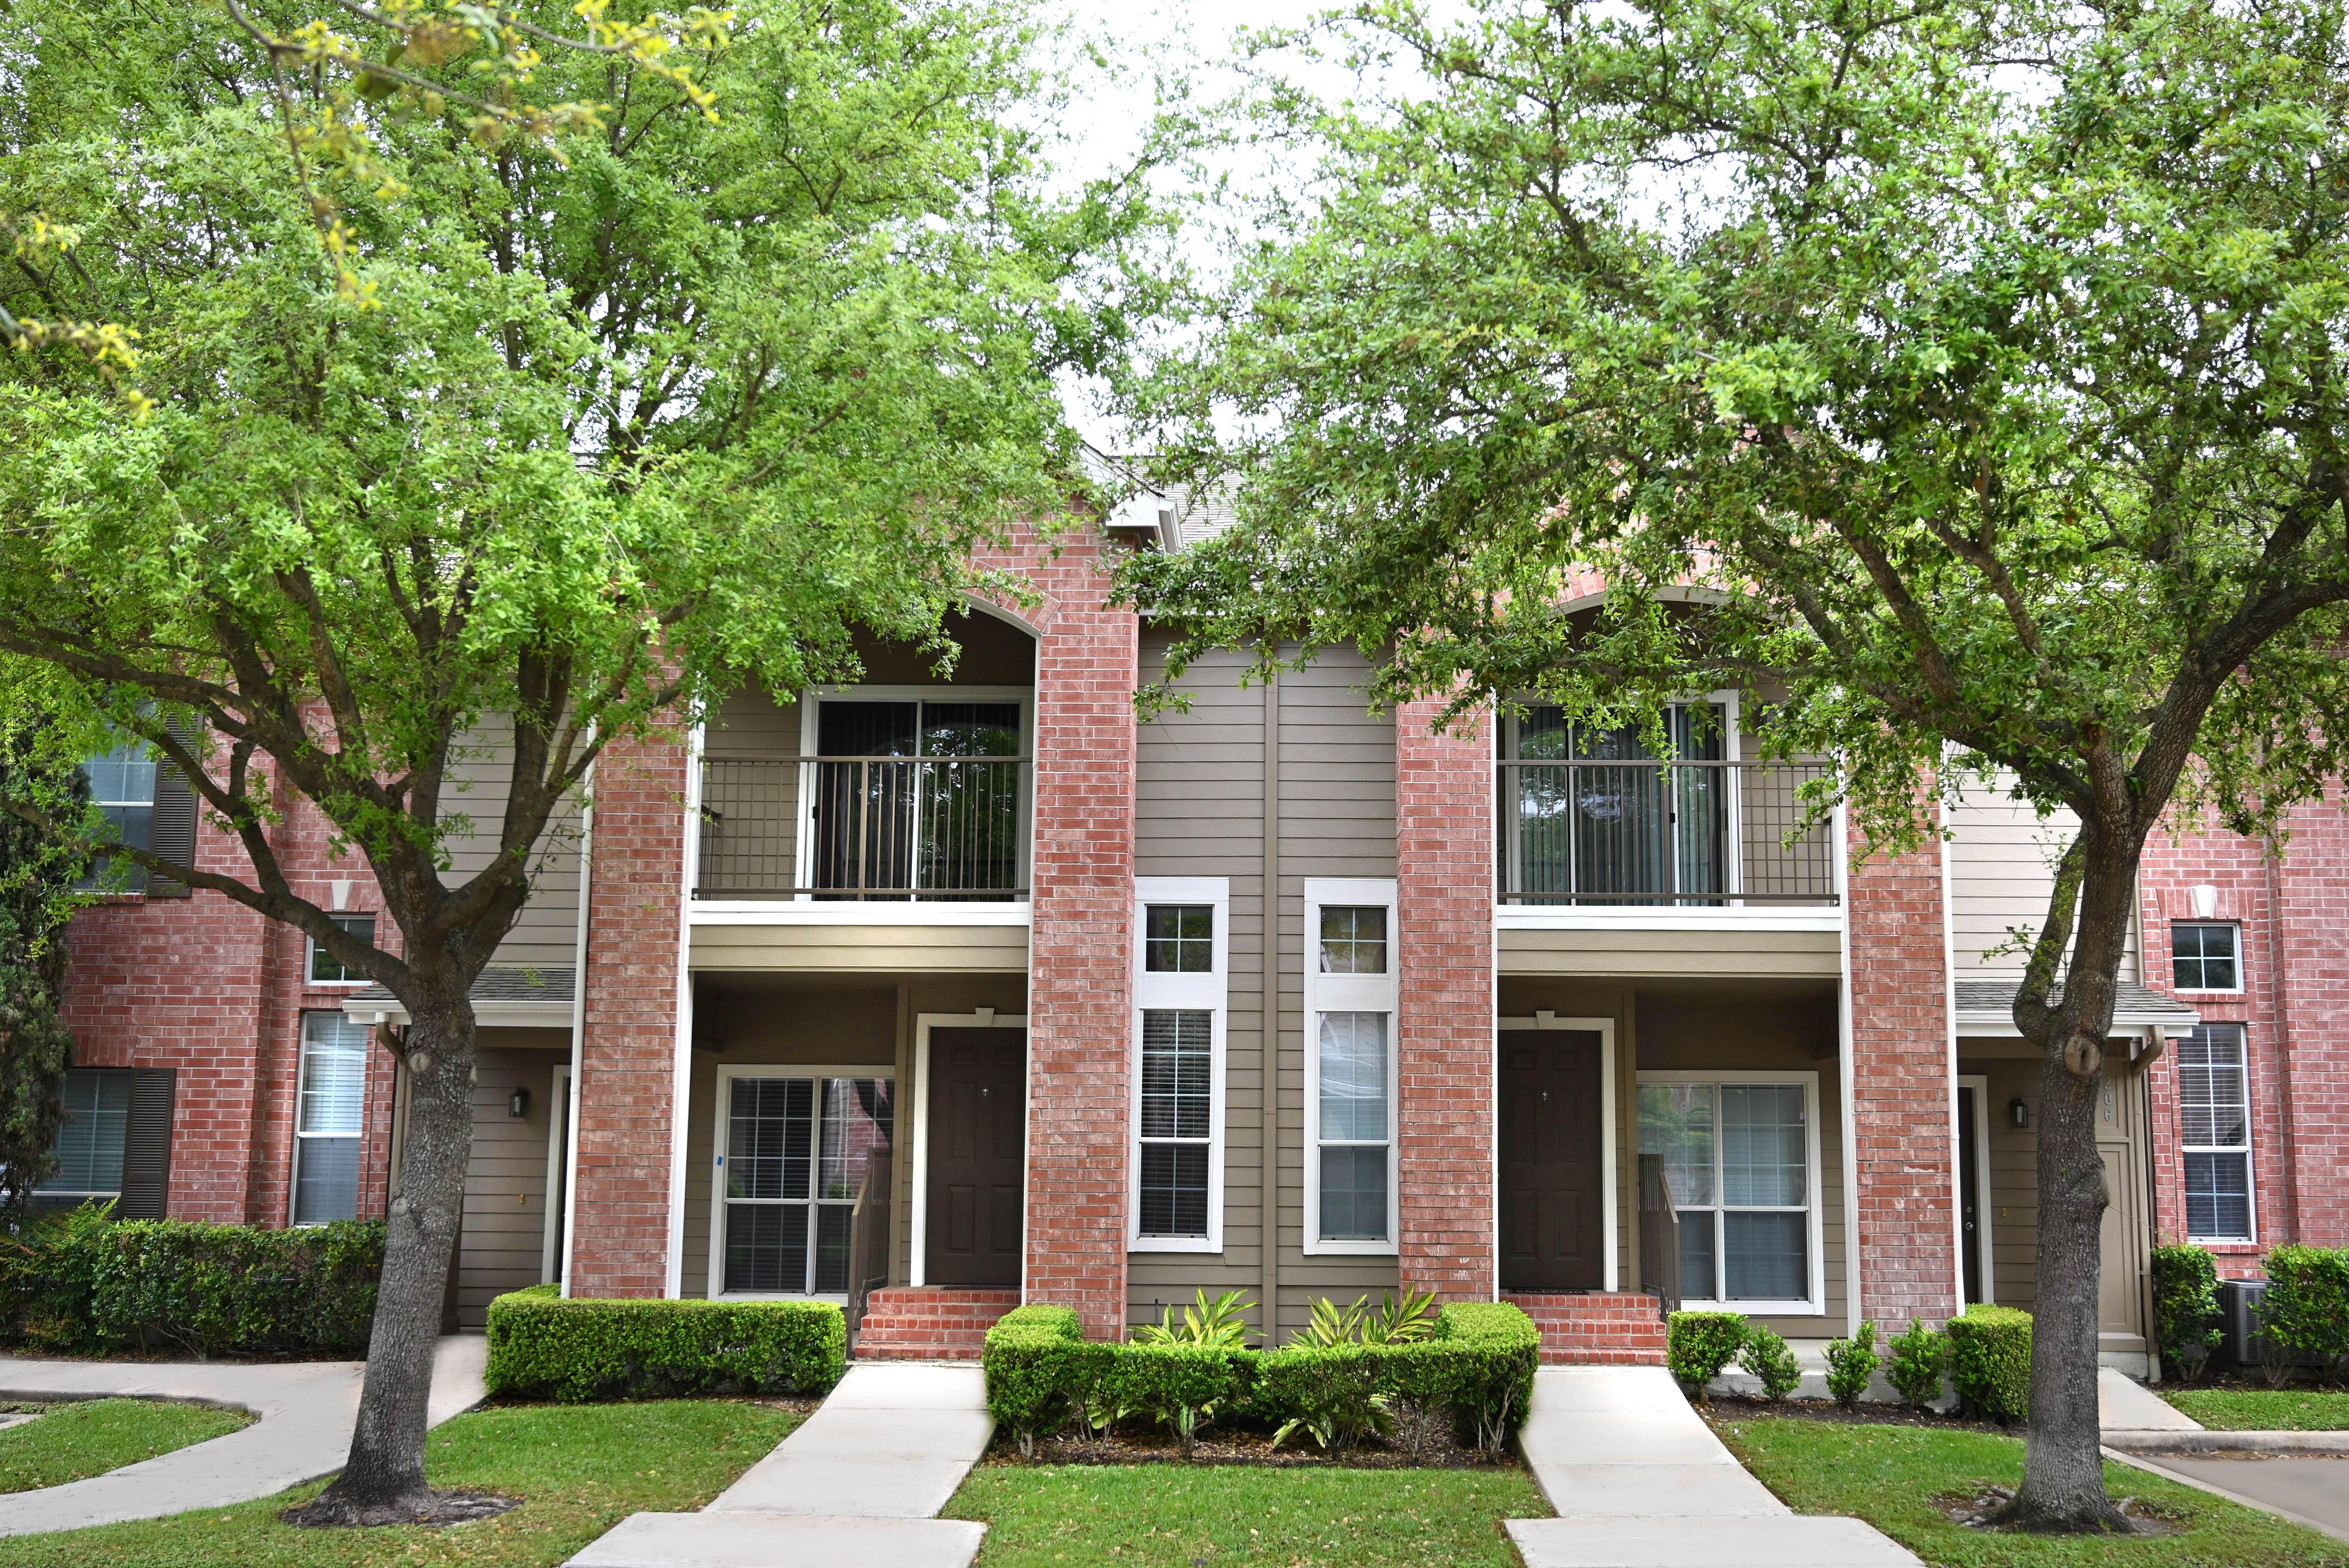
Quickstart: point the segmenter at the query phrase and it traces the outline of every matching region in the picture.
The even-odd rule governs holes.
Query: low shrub
[[[1749,1327],[1737,1355],[1740,1367],[1762,1383],[1764,1398],[1774,1403],[1784,1398],[1799,1386],[1802,1375],[1797,1357],[1783,1337],[1771,1329],[1757,1324]]]
[[[2269,1379],[2279,1387],[2292,1377],[2296,1364],[2311,1363],[2336,1376],[2349,1367],[2349,1251],[2288,1244],[2270,1251],[2264,1265],[2269,1286],[2261,1301],[2260,1316],[2269,1344]]]
[[[1746,1319],[1735,1313],[1684,1311],[1670,1315],[1668,1336],[1668,1368],[1700,1403],[1706,1399],[1709,1386],[1736,1357],[1747,1336]]]
[[[1444,1305],[1437,1313],[1433,1343],[1457,1346],[1467,1358],[1454,1378],[1450,1398],[1454,1409],[1470,1429],[1476,1447],[1497,1455],[1529,1408],[1541,1350],[1538,1327],[1522,1309],[1511,1303],[1464,1303]]]
[[[488,1307],[488,1392],[575,1402],[614,1398],[654,1398],[722,1392],[818,1394],[830,1390],[845,1370],[845,1327],[842,1309],[826,1302],[562,1299],[551,1284],[495,1297]]]
[[[31,1222],[0,1248],[0,1316],[8,1336],[36,1349],[76,1354],[163,1346],[201,1357],[227,1353],[332,1351],[364,1353],[371,1327],[386,1237],[380,1222],[348,1222],[283,1231],[173,1221],[113,1222],[109,1201]]]
[[[1024,1457],[1033,1458],[1035,1438],[1056,1430],[1081,1412],[1112,1350],[1108,1345],[1088,1345],[1081,1336],[1081,1317],[1071,1308],[1039,1305],[1019,1308],[1006,1315],[987,1333],[982,1359],[990,1412],[1014,1437]]]
[[[1948,1361],[1948,1346],[1940,1335],[1920,1320],[1912,1319],[1908,1329],[1889,1343],[1888,1379],[1907,1405],[1919,1408],[1930,1406],[1941,1398]]]
[[[1946,1325],[1951,1377],[1963,1407],[2005,1424],[2028,1419],[2030,1400],[2033,1315],[2020,1309],[1976,1305]]]
[[[1848,1410],[1855,1408],[1868,1388],[1878,1364],[1876,1330],[1873,1323],[1863,1320],[1852,1337],[1831,1339],[1825,1352],[1827,1367],[1826,1382],[1829,1393],[1838,1405]]]
[[[1238,1364],[1243,1359],[1255,1360],[1253,1353],[1208,1344],[1153,1342],[1102,1348],[1112,1351],[1094,1373],[1102,1404],[1120,1414],[1139,1414],[1172,1429],[1185,1459],[1193,1453],[1197,1431],[1246,1387]]]
[[[1322,1346],[1301,1345],[1261,1355],[1256,1365],[1257,1403],[1287,1417],[1274,1436],[1275,1448],[1299,1432],[1311,1436],[1325,1453],[1338,1458],[1366,1436],[1387,1433],[1393,1427],[1392,1400],[1384,1388],[1392,1353],[1383,1346],[1343,1344]]]
[[[2189,1383],[2198,1379],[2207,1366],[2212,1350],[2223,1338],[2217,1264],[2212,1254],[2201,1247],[2172,1244],[2154,1247],[2151,1261],[2158,1346],[2170,1373]]]

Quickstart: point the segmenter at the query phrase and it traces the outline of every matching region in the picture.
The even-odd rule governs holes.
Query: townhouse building
[[[1950,1315],[1970,1300],[2031,1305],[2037,1061],[2007,1016],[2021,959],[2002,944],[2044,915],[2054,825],[1989,794],[1953,811],[1947,843],[1851,867],[1840,818],[1787,843],[1813,765],[1762,765],[1740,693],[1696,696],[1675,711],[1670,761],[1629,733],[1583,733],[1541,707],[1470,732],[1434,730],[1432,703],[1373,711],[1361,655],[1339,652],[1268,684],[1243,683],[1240,655],[1211,657],[1185,675],[1186,707],[1139,720],[1132,696],[1164,669],[1168,634],[1108,601],[1104,565],[1120,550],[1183,548],[1216,524],[1211,510],[1145,492],[1082,538],[1008,548],[1037,603],[968,607],[950,675],[902,648],[867,642],[863,682],[819,691],[735,693],[688,738],[616,746],[598,764],[591,808],[551,831],[530,908],[481,984],[475,1150],[449,1314],[476,1326],[493,1295],[551,1279],[576,1296],[822,1296],[849,1305],[862,1356],[968,1356],[992,1318],[1021,1300],[1068,1303],[1107,1336],[1204,1289],[1245,1291],[1257,1326],[1285,1336],[1318,1300],[1417,1287],[1527,1305],[1554,1359],[1661,1360],[1660,1301],[1733,1307],[1799,1340]],[[2336,801],[2296,812],[2288,852],[2212,832],[2164,838],[2150,853],[2101,1110],[2113,1199],[2104,1232],[2104,1352],[2144,1369],[2155,1238],[2206,1241],[2239,1274],[2278,1241],[2349,1242],[2338,1177],[2349,1154],[2349,830]],[[68,1016],[79,1045],[53,1201],[119,1195],[122,1212],[274,1226],[381,1212],[400,1157],[402,1085],[378,1037],[404,1021],[396,1001],[219,894],[160,886],[107,898],[75,919]],[[128,753],[92,765],[123,827],[238,871],[236,845],[197,822],[170,779]],[[351,923],[380,921],[373,883],[291,799],[276,832],[298,887]],[[494,814],[496,746],[487,736],[468,812]]]

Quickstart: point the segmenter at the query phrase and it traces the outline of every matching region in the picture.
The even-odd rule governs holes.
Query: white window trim
[[[927,1151],[927,1109],[932,1029],[1005,1026],[1025,1030],[1028,1021],[1025,1014],[999,1014],[990,1008],[969,1014],[918,1014],[916,1018],[912,1132],[909,1287],[926,1285]],[[1023,1124],[1032,1130],[1033,1088],[1033,1049],[1024,1052]],[[1022,1222],[1021,1300],[1025,1303],[1026,1210],[1030,1162],[1023,1160],[1021,1176]]]
[[[725,1237],[725,1143],[731,1085],[737,1078],[810,1078],[821,1081],[827,1078],[865,1078],[895,1082],[895,1064],[827,1065],[769,1063],[724,1065],[717,1069],[712,1103],[710,1177],[711,1195],[708,1230],[709,1259],[708,1298],[714,1300],[775,1300],[846,1302],[845,1294],[732,1291],[724,1290]],[[893,1123],[902,1123],[902,1116],[893,1115]]]
[[[1304,882],[1303,986],[1305,1131],[1306,1159],[1302,1250],[1308,1255],[1399,1255],[1400,1179],[1399,967],[1401,944],[1397,883],[1394,880],[1308,878]],[[1327,1241],[1319,1238],[1320,1150],[1319,1064],[1319,1015],[1336,1010],[1386,1013],[1389,1161],[1387,1236],[1383,1241]],[[1387,910],[1387,973],[1383,975],[1330,975],[1319,971],[1318,948],[1321,908],[1325,905],[1381,905]]]
[[[303,984],[305,988],[317,990],[360,989],[375,983],[364,975],[339,981],[325,981],[313,978],[319,949],[316,938],[305,936]],[[383,916],[380,911],[331,911],[329,919],[341,919],[365,917],[375,923],[378,932]]]
[[[1133,1040],[1130,1071],[1131,1167],[1129,1180],[1128,1247],[1133,1252],[1211,1253],[1223,1251],[1226,1090],[1226,1017],[1228,1004],[1229,881],[1226,878],[1135,878]],[[1144,1011],[1181,1009],[1211,1013],[1210,1117],[1206,1234],[1198,1238],[1144,1236],[1141,1231],[1140,1212],[1143,1139],[1141,1133],[1143,1024]],[[1205,974],[1155,974],[1146,970],[1146,910],[1153,904],[1212,907],[1211,971]]]
[[[2231,1028],[2236,1032],[2241,1047],[2245,1122],[2245,1139],[2240,1146],[2188,1145],[2183,1139],[2184,1107],[2182,1090],[2179,1095],[2179,1202],[2185,1208],[2184,1157],[2190,1153],[2230,1153],[2243,1156],[2246,1178],[2246,1236],[2188,1236],[2188,1243],[2210,1246],[2245,1247],[2260,1245],[2253,1117],[2255,1102],[2252,1081],[2252,1058],[2248,1024],[2239,1022],[2219,1022],[2199,1026],[2206,1028]],[[2239,978],[2241,960],[2238,958]]]
[[[309,1055],[307,1031],[312,1016],[345,1020],[347,1015],[329,1009],[307,1009],[299,1014],[296,1053],[297,1071],[292,1121],[293,1146],[286,1195],[287,1228],[305,1228],[335,1222],[298,1222],[294,1218],[298,1200],[303,1150],[305,1140],[320,1138],[355,1138],[359,1141],[362,1165],[355,1194],[353,1219],[357,1217],[357,1198],[364,1193],[366,1145],[369,1130],[367,1095],[369,1053],[364,1044],[360,1050],[362,1061],[361,1117],[357,1133],[305,1133],[301,1130],[302,1100],[306,1089]]]
[[[1545,1010],[1531,1017],[1503,1017],[1496,1022],[1500,1031],[1567,1030],[1599,1033],[1601,1037],[1601,1130],[1603,1291],[1615,1293],[1619,1288],[1619,1236],[1616,1021],[1613,1017],[1561,1017]],[[1494,1199],[1495,1255],[1499,1256],[1500,1238],[1498,1141],[1496,1126]]]
[[[2245,962],[2241,923],[2234,921],[2194,919],[2171,921],[2171,964],[2173,988],[2179,993],[2200,996],[2220,996],[2240,995],[2245,992]],[[2189,986],[2178,983],[2178,956],[2176,947],[2176,933],[2182,926],[2223,927],[2234,933],[2234,949],[2233,961],[2237,984],[2233,987]]]
[[[1020,771],[1020,798],[1016,810],[1022,828],[1015,883],[1032,886],[1034,861],[1035,693],[1033,687],[936,685],[829,685],[803,689],[800,695],[802,756],[817,757],[821,703],[828,699],[854,701],[1016,703],[1019,709],[1020,754],[1031,759]],[[816,844],[813,809],[816,795],[815,763],[802,763],[799,770],[794,882],[804,887],[812,874]],[[996,913],[1028,911],[1033,900],[996,902],[950,899],[929,901],[928,908]],[[800,906],[829,909],[840,906],[830,900],[820,905],[812,893],[801,893],[788,903]],[[883,912],[900,906],[880,900],[871,907]],[[869,923],[892,923],[895,917],[875,914]],[[908,923],[949,923],[945,920],[916,920]],[[925,908],[921,901],[909,901],[910,908]],[[866,901],[854,901],[849,907],[864,908]]]
[[[1799,1083],[1806,1088],[1806,1240],[1809,1290],[1807,1299],[1782,1301],[1765,1300],[1719,1301],[1683,1295],[1684,1309],[1734,1312],[1752,1316],[1792,1316],[1826,1315],[1820,1122],[1818,1073],[1811,1070],[1724,1069],[1640,1071],[1637,1075],[1638,1084],[1701,1083],[1722,1085]],[[1717,1173],[1719,1128],[1715,1128]]]

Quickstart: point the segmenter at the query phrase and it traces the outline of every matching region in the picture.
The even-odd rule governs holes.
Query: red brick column
[[[1399,1182],[1401,1278],[1449,1300],[1493,1300],[1496,1290],[1495,1040],[1494,807],[1488,735],[1435,734],[1430,725],[1444,704],[1432,700],[1406,705],[1396,716],[1399,917]]]
[[[572,1295],[585,1297],[658,1296],[666,1287],[673,1117],[680,937],[689,874],[683,863],[688,755],[681,744],[630,742],[611,747],[597,762],[591,847],[590,922],[577,1134]]]
[[[2258,1051],[2260,1029],[2253,1029],[2254,1169],[2261,1173],[2255,1222],[2263,1246],[2282,1242],[2336,1248],[2349,1244],[2349,950],[2342,934],[2349,926],[2349,830],[2337,785],[2324,800],[2296,808],[2289,820],[2291,837],[2277,878],[2283,1051]],[[2244,962],[2250,975],[2274,965],[2270,953],[2247,941]],[[2280,1189],[2289,1161],[2290,1212]]]
[[[1065,1304],[1081,1311],[1092,1337],[1121,1338],[1124,1326],[1129,1169],[1128,1132],[1133,830],[1138,621],[1132,614],[1108,607],[1098,548],[1072,540],[1056,559],[1022,552],[1031,577],[1050,596],[1038,635],[1029,1027],[1030,1074],[1024,1301]]]
[[[1959,1310],[1955,1253],[1952,1118],[1941,850],[1938,847],[1897,858],[1873,856],[1849,878],[1847,914],[1851,956],[1852,1105],[1848,1109],[1858,1208],[1846,1243],[1858,1247],[1863,1315],[1896,1328],[1911,1316],[1938,1321]]]

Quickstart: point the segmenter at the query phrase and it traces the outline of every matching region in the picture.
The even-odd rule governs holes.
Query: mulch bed
[[[2007,1528],[1988,1522],[2015,1496],[2013,1489],[1994,1485],[1970,1492],[1941,1494],[1931,1501],[1954,1524],[1990,1534],[2009,1533]],[[2158,1537],[2182,1534],[2185,1526],[2174,1517],[2131,1496],[2116,1500],[2115,1505],[2138,1536]]]
[[[1514,1456],[1492,1457],[1460,1444],[1449,1430],[1428,1434],[1415,1455],[1398,1440],[1371,1439],[1331,1460],[1307,1438],[1295,1438],[1277,1449],[1272,1447],[1273,1429],[1248,1423],[1216,1424],[1196,1437],[1193,1458],[1186,1462],[1173,1433],[1134,1420],[1105,1436],[1075,1431],[1036,1440],[1033,1461],[1022,1458],[1015,1439],[999,1428],[984,1463],[1020,1465],[1129,1465],[1160,1463],[1298,1468],[1516,1470],[1521,1468]]]
[[[1884,1402],[1865,1401],[1849,1410],[1831,1400],[1789,1398],[1775,1402],[1743,1395],[1715,1395],[1708,1406],[1696,1406],[1700,1415],[1718,1424],[1757,1418],[1789,1418],[1846,1424],[1912,1427],[1945,1430],[1966,1430],[2020,1436],[2025,1429],[2022,1424],[2003,1428],[1997,1423]]]

